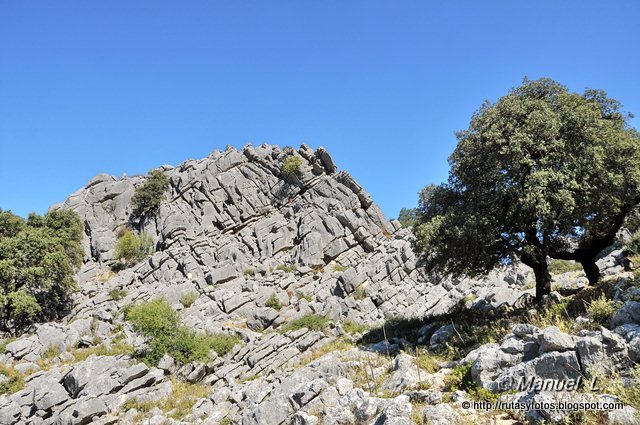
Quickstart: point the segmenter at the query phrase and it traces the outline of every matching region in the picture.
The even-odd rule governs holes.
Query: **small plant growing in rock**
[[[138,219],[147,216],[152,216],[158,213],[160,205],[165,199],[165,192],[169,187],[169,180],[160,170],[154,170],[149,173],[146,181],[135,189],[135,192],[132,198],[132,207],[133,205],[132,219]]]
[[[283,326],[281,330],[282,333],[285,333],[289,331],[303,329],[301,328],[306,328],[313,331],[321,331],[328,325],[329,319],[323,316],[311,314],[302,317],[298,319],[292,321]]]
[[[199,297],[199,293],[195,291],[191,291],[182,295],[180,302],[185,308],[189,308]]]
[[[117,242],[114,255],[118,260],[123,260],[127,263],[134,261],[139,261],[151,253],[153,249],[153,241],[150,235],[143,231],[140,235],[136,235],[133,231],[128,229],[122,233]]]
[[[43,353],[42,351],[41,357],[42,359],[47,360],[52,359],[57,357],[61,354],[61,350],[56,346],[54,345],[50,345]]]
[[[282,308],[282,306],[278,298],[275,294],[272,294],[266,302],[264,306],[272,308],[278,311]]]
[[[124,298],[127,294],[126,290],[119,288],[118,288],[111,290],[109,293],[109,297],[114,301],[119,301]]]
[[[279,265],[274,269],[278,270],[283,271],[287,273],[291,273],[296,271],[297,270],[297,266],[293,264],[289,264],[291,265]]]
[[[300,172],[301,164],[302,166],[302,161],[300,157],[293,154],[286,157],[284,161],[281,169],[282,173],[285,177],[296,175]]]
[[[353,296],[355,300],[361,300],[365,298],[365,289],[364,285],[359,285],[355,290]]]
[[[350,334],[359,334],[363,333],[369,329],[370,328],[366,325],[362,324],[358,324],[350,320],[346,320],[342,322],[342,327],[344,331]]]
[[[0,365],[0,377],[3,377],[0,380],[0,395],[5,394],[12,394],[24,388],[25,384],[23,376],[12,367],[4,365]]]
[[[350,268],[339,263],[337,263],[333,266],[333,270],[339,272],[343,272],[349,269]]]
[[[312,302],[313,297],[309,294],[306,294],[301,291],[296,291],[295,296],[300,300],[304,299],[305,300],[308,302]]]
[[[616,306],[614,302],[606,297],[603,293],[599,298],[593,300],[586,305],[586,311],[588,316],[594,323],[598,325],[607,326],[610,320],[613,316],[616,310]]]
[[[248,268],[244,270],[244,275],[247,276],[251,276],[251,277],[255,275],[255,270],[251,268]]]

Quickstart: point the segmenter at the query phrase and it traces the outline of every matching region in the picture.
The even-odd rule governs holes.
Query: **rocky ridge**
[[[149,423],[336,424],[359,423],[392,424],[414,423],[417,417],[433,420],[465,416],[441,400],[444,377],[454,364],[432,374],[415,366],[416,359],[403,351],[403,340],[353,346],[359,332],[348,332],[346,324],[378,326],[391,318],[419,318],[441,316],[472,297],[474,308],[487,309],[524,304],[532,290],[524,289],[531,276],[524,268],[496,271],[485,280],[448,280],[422,274],[411,248],[411,232],[395,221],[388,221],[367,193],[347,172],[339,171],[325,149],[285,149],[264,145],[215,152],[205,159],[187,161],[176,167],[162,166],[171,186],[157,215],[139,227],[152,236],[157,251],[133,267],[115,274],[110,271],[119,232],[128,227],[134,190],[145,178],[98,175],[60,206],[78,211],[85,225],[85,262],[77,274],[79,288],[71,314],[62,322],[37,325],[32,333],[8,344],[1,359],[25,376],[25,388],[0,398],[0,423],[64,424],[145,422]],[[517,328],[500,344],[481,346],[467,357],[478,385],[491,390],[531,369],[569,375],[569,369],[589,373],[605,359],[638,359],[637,305],[629,298],[617,316],[616,330],[569,336],[555,329]],[[244,340],[229,353],[203,364],[178,365],[168,356],[151,368],[116,350],[119,345],[144,346],[145,340],[123,321],[122,309],[128,305],[162,296],[178,311],[185,325],[200,332],[237,334]],[[205,391],[180,416],[166,404],[185,382]],[[311,314],[330,318],[329,328],[318,332],[307,328],[280,333],[282,325]],[[434,346],[455,336],[451,329],[431,327],[422,331],[422,341]],[[600,260],[606,274],[622,274],[622,254],[618,249]],[[280,165],[289,154],[303,158],[299,174],[283,176]],[[197,294],[196,301],[187,306],[180,302],[186,294]],[[121,290],[124,295],[114,300],[113,290]],[[278,307],[267,305],[275,297]],[[423,405],[417,414],[416,401]]]

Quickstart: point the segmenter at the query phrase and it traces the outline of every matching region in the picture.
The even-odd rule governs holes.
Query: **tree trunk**
[[[542,300],[544,295],[549,295],[551,291],[551,276],[548,270],[548,265],[545,261],[538,263],[532,267],[533,269],[536,281],[536,290],[535,299],[538,304],[540,304]]]
[[[595,259],[591,258],[587,258],[589,259],[585,259],[579,260],[589,281],[589,284],[593,286],[597,283],[600,277],[600,272],[599,268],[596,264]]]

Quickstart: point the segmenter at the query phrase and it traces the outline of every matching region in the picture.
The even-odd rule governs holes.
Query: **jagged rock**
[[[610,327],[613,328],[629,323],[640,323],[640,302],[628,300],[615,313],[610,322]]]
[[[430,339],[430,346],[432,350],[436,349],[453,338],[456,334],[455,326],[453,324],[449,324],[441,327],[434,332]]]
[[[423,411],[423,422],[434,425],[445,425],[454,424],[460,422],[460,415],[448,404],[437,404],[437,405],[425,407]]]
[[[409,396],[404,395],[393,398],[390,403],[385,407],[375,423],[375,425],[412,425],[413,423],[410,418],[412,410],[412,404],[410,403]]]
[[[546,327],[541,333],[538,334],[539,349],[541,354],[554,351],[566,351],[575,349],[575,343],[572,336],[561,332],[556,326]]]

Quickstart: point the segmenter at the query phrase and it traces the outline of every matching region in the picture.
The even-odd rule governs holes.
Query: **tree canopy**
[[[75,286],[74,269],[81,264],[83,253],[80,243],[83,233],[83,226],[76,212],[61,209],[48,212],[44,217],[32,213],[27,220],[0,209],[0,329],[15,332],[32,322],[40,319],[44,320],[56,317],[67,301],[72,290]]]
[[[640,138],[637,131],[630,127],[618,101],[608,97],[604,91],[588,89],[582,94],[569,92],[567,88],[550,79],[533,80],[527,80],[494,103],[485,102],[473,116],[469,128],[457,133],[458,145],[449,159],[451,169],[447,182],[438,186],[427,186],[420,194],[419,216],[416,225],[416,249],[422,253],[426,268],[456,275],[478,276],[501,264],[508,264],[517,258],[534,269],[536,277],[536,299],[550,292],[549,258],[579,261],[593,284],[600,274],[595,262],[597,255],[615,240],[615,235],[633,206],[640,201]]]

